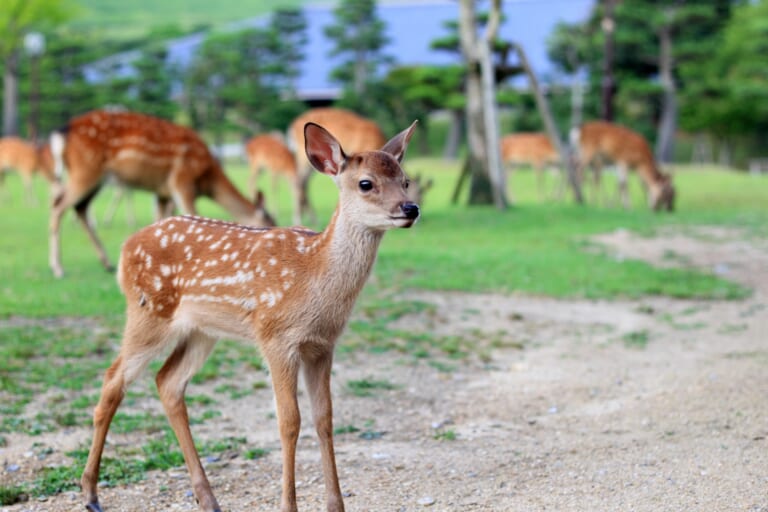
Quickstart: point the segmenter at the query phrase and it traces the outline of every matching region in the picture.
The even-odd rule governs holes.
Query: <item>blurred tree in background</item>
[[[215,134],[217,145],[222,143],[225,131],[233,129],[245,136],[249,133],[283,129],[306,107],[296,99],[295,84],[303,54],[302,48],[306,40],[306,23],[300,11],[276,11],[267,27],[209,35],[204,41],[185,74],[183,102],[192,125],[198,130],[204,126]]]
[[[393,62],[393,58],[384,54],[383,49],[389,43],[385,23],[377,16],[375,0],[341,0],[333,11],[335,22],[324,29],[325,35],[334,42],[335,46],[329,56],[341,56],[343,60],[341,64],[330,71],[330,77],[342,86],[342,94],[338,104],[376,118],[379,101],[387,97],[387,89],[381,86],[380,66]]]
[[[617,121],[628,125],[656,141],[658,157],[669,162],[674,154],[672,144],[679,125],[687,129],[708,129],[690,113],[698,109],[703,98],[700,91],[702,74],[720,50],[723,31],[731,17],[732,11],[745,2],[737,0],[622,0],[614,5],[615,34],[614,65],[618,90],[615,98]],[[599,91],[603,76],[603,46],[605,33],[601,26],[607,0],[601,0],[596,3],[589,20],[580,25],[559,24],[548,41],[549,57],[564,71],[574,74],[581,69],[586,72],[589,84],[586,97],[584,119],[599,118]]]
[[[18,77],[20,53],[22,49],[24,35],[33,30],[41,30],[52,27],[63,22],[74,7],[65,0],[3,0],[0,4],[0,60],[3,66],[3,134],[8,135],[18,134]]]

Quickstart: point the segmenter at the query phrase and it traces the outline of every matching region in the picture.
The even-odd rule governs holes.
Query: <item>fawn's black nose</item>
[[[415,203],[411,202],[407,202],[401,205],[401,209],[406,218],[411,219],[415,219],[419,217],[419,206]]]

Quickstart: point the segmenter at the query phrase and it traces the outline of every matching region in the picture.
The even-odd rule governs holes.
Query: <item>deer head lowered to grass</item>
[[[300,416],[297,400],[297,376],[302,369],[312,406],[312,413],[319,440],[328,512],[344,511],[334,455],[330,378],[334,345],[345,326],[356,299],[372,269],[380,242],[387,229],[411,227],[420,216],[419,208],[407,195],[408,180],[400,165],[416,123],[387,142],[381,150],[346,154],[334,136],[314,122],[305,125],[305,151],[316,170],[330,176],[339,188],[339,203],[327,228],[319,234],[303,228],[256,228],[190,216],[168,218],[141,230],[124,242],[117,277],[127,302],[125,329],[120,353],[106,373],[101,396],[94,412],[94,437],[81,482],[88,510],[101,512],[97,494],[100,462],[108,429],[128,385],[153,358],[169,349],[173,351],[155,378],[160,398],[180,445],[200,508],[207,512],[220,511],[192,440],[184,395],[188,381],[203,364],[217,340],[223,336],[257,342],[271,371],[282,450],[282,512],[296,511],[295,452],[300,429]]]
[[[112,268],[106,252],[89,221],[88,207],[107,177],[111,176],[125,187],[143,189],[155,194],[157,202],[156,218],[169,217],[175,204],[186,214],[195,214],[195,200],[200,196],[206,196],[218,203],[239,222],[257,226],[275,226],[274,219],[265,211],[263,196],[259,193],[254,204],[245,198],[227,177],[219,162],[212,154],[205,143],[193,130],[159,118],[131,112],[96,110],[72,119],[65,128],[51,135],[51,149],[56,165],[56,174],[61,177],[66,166],[66,181],[55,197],[50,215],[49,264],[56,278],[63,275],[60,252],[60,224],[63,213],[73,206],[105,268]]]

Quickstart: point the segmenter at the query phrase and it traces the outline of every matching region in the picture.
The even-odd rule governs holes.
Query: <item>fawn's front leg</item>
[[[266,351],[265,355],[269,365],[269,369],[272,376],[273,386],[277,410],[277,417],[281,441],[282,457],[282,483],[281,512],[297,512],[295,484],[295,459],[296,447],[300,431],[301,418],[297,400],[297,385],[299,362],[282,353],[279,346],[275,352]]]
[[[319,440],[326,492],[328,512],[344,512],[344,507],[338,479],[333,442],[333,430],[332,403],[330,387],[330,380],[332,364],[332,351],[313,358],[303,357],[305,382],[311,401],[313,419]]]

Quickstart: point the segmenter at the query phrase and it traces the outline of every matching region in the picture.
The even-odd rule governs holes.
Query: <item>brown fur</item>
[[[257,189],[257,178],[262,171],[266,171],[272,175],[273,197],[277,198],[277,188],[279,176],[286,178],[294,189],[296,188],[297,170],[296,158],[289,148],[276,136],[269,134],[261,134],[253,137],[246,143],[245,150],[250,169],[249,189],[255,193]]]
[[[157,218],[169,216],[175,203],[184,213],[195,214],[195,198],[206,195],[218,203],[240,222],[253,225],[272,226],[275,222],[263,208],[263,197],[254,204],[247,200],[227,177],[217,159],[212,155],[204,141],[192,130],[155,117],[129,112],[93,111],[71,120],[67,128],[62,158],[68,170],[68,179],[64,188],[55,199],[51,214],[50,265],[57,278],[64,273],[60,263],[59,234],[60,219],[66,209],[73,205],[105,267],[111,268],[108,258],[86,215],[89,204],[108,174],[127,187],[152,191],[157,197]]]
[[[31,203],[36,203],[33,188],[33,182],[34,174],[39,173],[51,184],[55,183],[53,160],[48,145],[38,145],[13,136],[0,138],[0,185],[2,184],[3,174],[8,171],[15,170],[20,176],[24,184],[27,201]]]
[[[506,135],[501,138],[500,145],[502,162],[511,167],[522,165],[530,165],[536,170],[539,194],[544,195],[544,172],[549,167],[555,167],[559,165],[560,157],[546,134],[538,132],[519,132]]]
[[[627,189],[627,172],[634,169],[649,189],[649,205],[653,210],[666,209],[670,211],[674,209],[675,190],[670,177],[660,171],[648,143],[643,136],[623,126],[603,121],[586,122],[580,127],[575,141],[578,145],[578,173],[583,176],[585,166],[592,166],[594,175],[595,196],[599,190],[601,169],[600,157],[616,163],[619,168],[619,188],[625,208],[629,205]]]
[[[281,511],[296,512],[295,475],[295,450],[301,424],[296,395],[299,369],[303,370],[319,442],[329,512],[342,512],[344,508],[337,475],[334,451],[330,377],[334,345],[347,321],[357,297],[371,271],[381,239],[387,229],[412,226],[418,218],[418,206],[407,199],[407,179],[399,164],[416,123],[378,150],[345,157],[334,137],[317,125],[308,124],[306,150],[314,167],[333,178],[339,188],[339,204],[327,228],[320,234],[301,228],[256,228],[193,216],[167,218],[139,231],[123,244],[117,277],[127,302],[125,331],[120,353],[105,376],[101,397],[94,412],[94,437],[81,482],[88,510],[101,512],[97,496],[99,466],[109,425],[130,381],[156,356],[170,349],[172,353],[156,377],[159,395],[182,450],[200,508],[207,512],[221,511],[200,462],[190,431],[184,392],[190,378],[202,365],[219,337],[238,338],[258,343],[269,366],[275,395],[283,461]]]
[[[299,179],[295,193],[294,223],[301,224],[301,219],[306,212],[314,220],[315,215],[307,197],[308,181],[311,175],[311,167],[302,149],[304,145],[304,127],[306,123],[313,122],[323,126],[336,136],[344,149],[351,153],[374,150],[382,147],[386,140],[379,126],[373,121],[365,118],[349,110],[338,108],[325,107],[311,109],[298,116],[289,126],[288,135],[296,152],[297,167]]]

